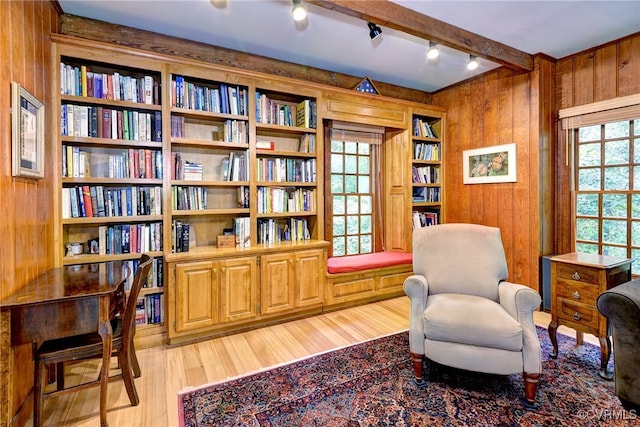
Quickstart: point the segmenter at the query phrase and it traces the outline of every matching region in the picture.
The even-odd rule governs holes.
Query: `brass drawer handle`
[[[573,279],[576,280],[580,280],[581,278],[581,277],[578,272],[575,272],[572,276]]]
[[[578,291],[575,291],[572,296],[576,299],[580,299],[581,297],[581,296]]]
[[[573,318],[577,321],[581,319],[581,317],[579,313],[576,312],[573,314]]]

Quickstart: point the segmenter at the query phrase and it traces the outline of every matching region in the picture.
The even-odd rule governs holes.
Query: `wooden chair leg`
[[[130,362],[130,356],[124,351],[118,352],[118,357],[119,363],[121,367],[122,377],[128,396],[132,406],[137,406],[139,403],[139,399],[135,385],[134,381],[134,377],[132,374],[132,368]]]
[[[43,402],[43,371],[45,371],[44,366],[38,359],[35,363],[34,376],[34,387],[33,402],[34,406],[33,413],[33,427],[41,427],[43,424],[42,420]]]
[[[141,375],[141,371],[138,360],[136,354],[136,350],[134,345],[133,338],[130,343],[129,350],[130,359],[131,365],[133,372],[134,378],[139,378]]]
[[[530,409],[536,409],[535,397],[539,379],[540,374],[532,374],[525,372],[523,372],[524,383],[525,387],[525,398],[523,402],[525,408]]]
[[[416,386],[422,387],[427,384],[423,378],[423,362],[424,356],[420,354],[410,353],[412,360],[414,372],[414,377],[413,381]]]

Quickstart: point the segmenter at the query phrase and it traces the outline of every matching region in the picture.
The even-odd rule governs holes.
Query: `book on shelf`
[[[275,142],[273,141],[256,141],[255,146],[256,149],[267,150],[275,150]]]
[[[239,248],[246,248],[251,246],[251,217],[238,217],[234,219],[234,231]]]
[[[315,153],[315,135],[313,134],[305,134],[300,137],[299,151],[298,149],[298,151],[302,153]]]
[[[412,225],[413,229],[420,228],[428,226],[437,225],[439,222],[439,216],[437,212],[428,212],[412,211]]]

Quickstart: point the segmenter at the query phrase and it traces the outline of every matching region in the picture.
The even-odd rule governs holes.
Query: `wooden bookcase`
[[[410,251],[412,210],[443,215],[443,180],[444,110],[415,103],[173,57],[53,34],[55,54],[52,73],[61,86],[53,89],[53,130],[59,150],[52,164],[59,165],[53,195],[55,210],[55,265],[67,265],[114,260],[136,260],[144,250],[157,258],[155,287],[143,290],[143,297],[154,309],[155,323],[139,327],[136,338],[140,345],[175,344],[323,311],[332,304],[327,297],[324,187],[325,125],[334,120],[385,127],[383,169],[383,232],[387,237],[386,250]],[[64,93],[67,64],[80,71],[80,88],[87,72],[124,76],[149,82],[150,98],[140,102]],[[83,111],[109,111],[117,118],[119,112],[139,124],[127,135],[115,125],[98,133],[69,134],[68,109],[75,113],[76,104]],[[122,203],[125,209],[117,214],[87,216],[71,210],[70,194],[83,194],[86,186],[90,202],[93,191],[108,189],[113,204]],[[132,226],[148,229],[148,246],[118,246],[119,250],[105,250],[108,234]],[[428,166],[440,170],[439,183],[411,183],[411,166]],[[417,144],[439,145],[440,157],[434,160],[411,160]],[[433,137],[411,136],[413,118],[425,120],[436,133]],[[439,191],[439,200],[412,203],[411,194],[422,189]],[[69,175],[68,156],[76,151],[78,176]],[[84,254],[67,255],[67,244],[83,243]],[[133,213],[133,193],[146,210]],[[89,253],[87,242],[93,240],[100,253]],[[356,303],[372,297],[353,295],[349,301]],[[109,238],[109,248],[117,244]]]
[[[445,147],[443,135],[444,126],[442,113],[426,109],[414,108],[412,112],[411,143],[410,149],[411,161],[411,203],[412,211],[411,215],[413,228],[438,224],[442,222],[444,191],[444,151]]]

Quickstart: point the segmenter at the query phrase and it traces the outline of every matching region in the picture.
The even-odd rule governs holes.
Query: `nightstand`
[[[601,363],[600,376],[609,380],[613,378],[611,373],[607,371],[607,365],[610,357],[611,349],[610,333],[606,318],[599,314],[596,305],[596,299],[599,294],[618,285],[631,280],[631,259],[593,254],[571,253],[551,257],[551,311],[552,319],[548,327],[549,336],[553,346],[552,359],[558,356],[557,328],[560,324],[577,330],[577,344],[581,345],[583,341],[583,333],[591,333],[600,339]]]

